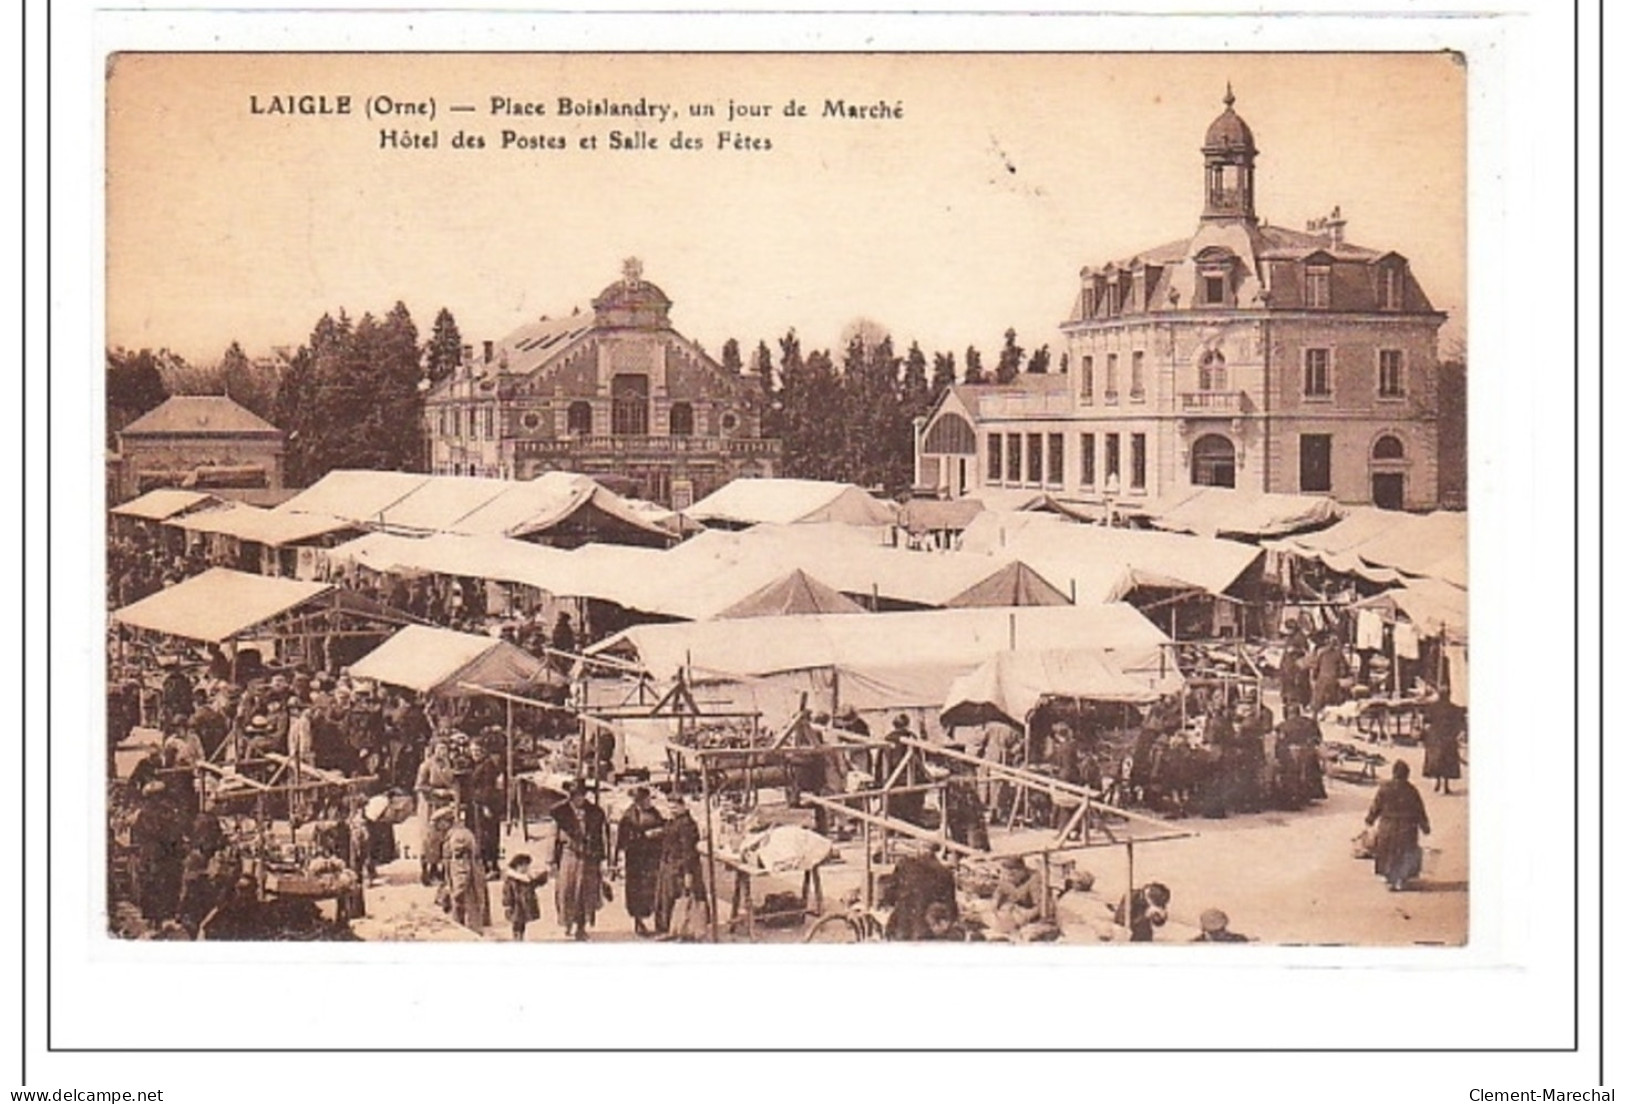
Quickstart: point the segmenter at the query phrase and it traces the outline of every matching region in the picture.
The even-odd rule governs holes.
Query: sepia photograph
[[[105,568],[105,749],[94,747],[106,832],[102,930],[107,941],[778,944],[787,958],[830,943],[1060,944],[1082,959],[1133,961],[1136,944],[1469,948],[1473,795],[1468,617],[1468,68],[1456,53],[184,53],[112,52],[106,64],[105,440]]]

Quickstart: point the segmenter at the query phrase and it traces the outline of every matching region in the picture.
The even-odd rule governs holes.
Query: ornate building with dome
[[[592,302],[592,313],[529,323],[498,342],[485,342],[480,353],[466,346],[460,369],[426,395],[425,412],[429,470],[436,474],[528,479],[547,471],[564,470],[600,477],[622,492],[681,509],[737,477],[769,477],[777,473],[781,442],[761,437],[760,392],[755,380],[731,374],[669,323],[670,299],[654,284],[645,280],[637,260],[626,261],[622,279],[604,289]]]
[[[1434,309],[1401,253],[1349,244],[1339,208],[1300,232],[1266,224],[1254,212],[1256,142],[1227,87],[1223,111],[1209,127],[1202,145],[1204,206],[1193,235],[1082,271],[1072,310],[1061,326],[1068,362],[1065,376],[1025,376],[1009,386],[958,386],[949,392],[920,433],[918,483],[949,497],[986,487],[1040,490],[1083,502],[1120,502],[1125,508],[1207,484],[1268,492],[1329,494],[1343,502],[1410,510],[1439,506],[1438,333],[1446,315]]]

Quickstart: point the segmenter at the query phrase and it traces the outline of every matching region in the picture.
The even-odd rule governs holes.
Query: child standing
[[[538,919],[540,915],[537,893],[538,887],[546,882],[547,872],[543,869],[534,878],[531,873],[532,860],[529,854],[521,852],[511,856],[504,872],[502,894],[504,915],[510,922],[514,941],[524,941],[526,927],[530,921]]]

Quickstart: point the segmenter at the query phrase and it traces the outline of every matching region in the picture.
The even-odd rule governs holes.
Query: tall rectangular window
[[[1311,266],[1306,269],[1305,280],[1305,305],[1312,309],[1325,309],[1330,307],[1331,291],[1331,269],[1325,266]]]
[[[1330,350],[1323,348],[1311,348],[1304,351],[1304,373],[1303,394],[1309,398],[1329,398],[1332,394],[1330,371]]]
[[[1131,488],[1143,490],[1146,485],[1146,435],[1142,433],[1133,433],[1130,439],[1130,473],[1129,484]]]
[[[1117,433],[1105,434],[1105,475],[1108,481],[1114,478],[1121,479],[1121,435]]]
[[[1308,493],[1329,493],[1331,489],[1331,455],[1332,437],[1328,434],[1300,434],[1300,471],[1299,490]]]
[[[1121,288],[1117,279],[1113,278],[1106,285],[1107,299],[1107,315],[1115,317],[1121,313]]]
[[[1118,353],[1108,353],[1106,361],[1105,396],[1106,402],[1111,403],[1117,401],[1119,388]]]
[[[1085,355],[1080,358],[1080,398],[1083,403],[1093,403],[1094,381],[1094,359],[1092,355]]]
[[[1096,482],[1096,435],[1092,433],[1082,433],[1080,440],[1081,470],[1080,484],[1085,487],[1093,487]]]
[[[1202,278],[1203,305],[1212,306],[1224,306],[1227,298],[1227,281],[1223,275],[1207,275]]]
[[[1043,444],[1043,434],[1032,433],[1027,435],[1026,447],[1027,451],[1026,482],[1033,484],[1039,484],[1043,481],[1044,467]]]
[[[1133,291],[1131,309],[1142,311],[1146,309],[1146,276],[1144,270],[1134,272],[1132,285]]]
[[[1136,350],[1131,355],[1130,398],[1136,400],[1143,400],[1145,396],[1144,365],[1145,357],[1144,351]]]
[[[453,438],[459,438],[463,436],[462,423],[462,411],[460,407],[453,409],[452,416]]]
[[[492,406],[487,406],[484,411],[484,434],[487,439],[492,440],[496,439],[495,424],[495,408]]]
[[[1010,483],[1020,483],[1022,475],[1022,439],[1021,434],[1007,434],[1006,443],[1006,481]]]
[[[1379,304],[1382,310],[1399,310],[1402,306],[1403,277],[1402,270],[1395,265],[1381,269]]]
[[[1404,397],[1403,362],[1401,350],[1384,349],[1379,351],[1378,376],[1378,396],[1385,398]]]
[[[1065,463],[1064,434],[1051,432],[1048,436],[1046,482],[1052,485],[1059,486],[1063,484],[1065,479]]]
[[[1001,481],[1003,476],[1003,439],[1001,434],[989,433],[986,438],[987,458],[987,479],[991,482]]]

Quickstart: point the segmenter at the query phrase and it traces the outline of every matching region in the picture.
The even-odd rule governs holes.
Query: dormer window
[[[1130,309],[1142,311],[1146,309],[1146,275],[1144,270],[1138,270],[1133,273],[1132,280],[1132,297]]]
[[[1331,305],[1331,269],[1329,265],[1309,265],[1305,271],[1305,306],[1311,309],[1328,309]]]
[[[1382,268],[1379,275],[1379,307],[1383,310],[1401,310],[1403,303],[1403,270],[1397,265],[1389,265]]]
[[[1117,317],[1121,312],[1122,307],[1121,298],[1121,285],[1117,279],[1113,278],[1107,284],[1106,290],[1107,294],[1107,313],[1109,317]]]
[[[1196,258],[1197,274],[1196,287],[1197,305],[1204,307],[1228,307],[1234,305],[1233,296],[1235,257],[1229,250],[1217,247],[1211,247],[1202,251]]]
[[[1086,319],[1095,317],[1097,309],[1097,295],[1092,284],[1083,288],[1081,316]]]

